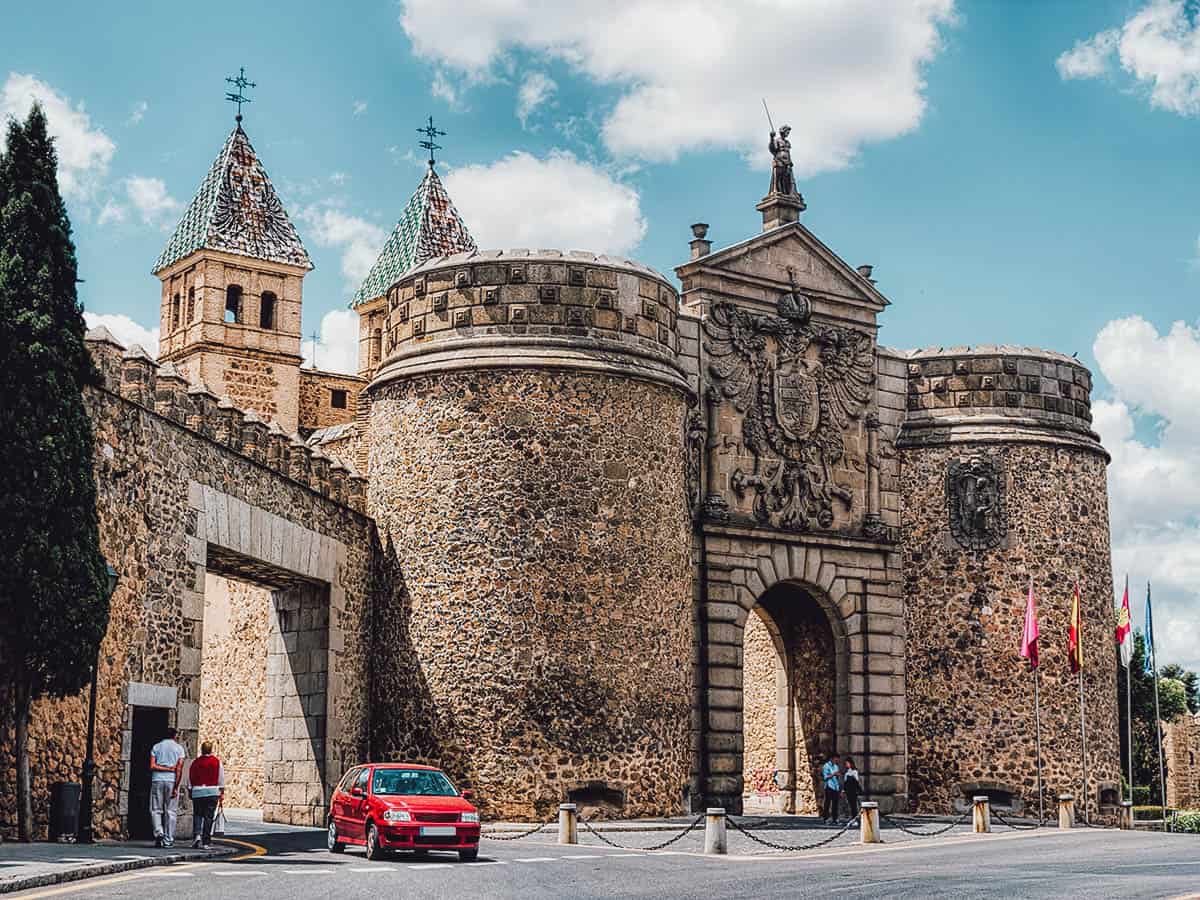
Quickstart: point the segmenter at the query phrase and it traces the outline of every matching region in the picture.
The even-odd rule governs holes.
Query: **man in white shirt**
[[[171,847],[174,842],[179,789],[186,751],[175,739],[176,729],[168,727],[165,738],[152,747],[150,758],[151,778],[150,808],[156,847]]]

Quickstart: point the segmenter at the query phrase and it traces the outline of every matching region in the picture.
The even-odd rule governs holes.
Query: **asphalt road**
[[[867,847],[854,844],[796,854],[744,852],[748,844],[725,858],[697,854],[690,837],[685,849],[656,852],[622,851],[596,844],[592,836],[580,836],[588,844],[564,848],[544,839],[507,842],[484,841],[478,862],[463,864],[450,854],[432,854],[427,861],[404,857],[370,863],[355,847],[338,856],[324,851],[322,831],[267,832],[238,838],[261,847],[266,853],[230,861],[182,864],[8,895],[25,898],[183,898],[187,900],[410,897],[433,898],[514,898],[671,897],[722,900],[734,897],[939,898],[1200,898],[1200,837],[1090,830],[1048,831],[978,835],[960,834]],[[623,842],[652,841],[648,835],[613,834]]]

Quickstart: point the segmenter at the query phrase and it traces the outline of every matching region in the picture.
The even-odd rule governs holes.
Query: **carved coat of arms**
[[[965,460],[953,461],[948,466],[946,478],[946,494],[951,534],[960,545],[971,550],[989,549],[1000,544],[1007,531],[1005,508],[1005,483],[1003,471],[998,461],[987,457],[977,457]]]
[[[775,315],[749,313],[727,302],[715,303],[705,324],[708,374],[723,399],[728,399],[742,416],[742,444],[754,458],[753,470],[736,469],[729,484],[740,497],[753,492],[753,516],[760,523],[789,530],[833,527],[835,500],[849,510],[854,496],[850,485],[835,481],[834,469],[845,460],[844,434],[851,420],[859,419],[873,397],[875,354],[871,335],[851,329],[810,323],[811,303],[793,288],[779,300]]]

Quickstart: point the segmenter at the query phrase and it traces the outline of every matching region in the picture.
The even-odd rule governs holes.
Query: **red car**
[[[327,846],[331,852],[341,853],[348,844],[365,846],[368,859],[378,859],[389,851],[406,850],[424,854],[431,850],[456,850],[462,862],[477,859],[480,834],[479,813],[468,801],[469,792],[458,792],[444,773],[433,767],[411,764],[363,764],[348,771],[333,792],[328,823]]]

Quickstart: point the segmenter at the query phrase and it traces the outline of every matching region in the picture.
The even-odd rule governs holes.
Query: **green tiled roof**
[[[199,249],[210,249],[312,269],[312,263],[267,174],[239,123],[230,135],[153,268],[156,273]]]
[[[453,205],[439,177],[431,165],[424,178],[408,202],[400,218],[367,276],[351,301],[352,308],[384,294],[404,273],[429,259],[465,251],[475,251],[477,247],[466,226]]]

